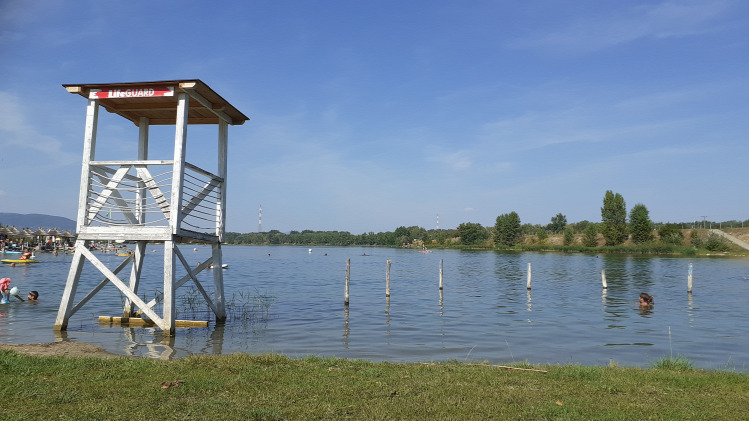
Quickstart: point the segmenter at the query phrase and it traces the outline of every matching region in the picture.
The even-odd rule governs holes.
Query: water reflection
[[[167,360],[176,358],[181,350],[176,345],[179,340],[183,341],[195,339],[201,344],[198,353],[218,355],[223,354],[225,331],[225,323],[219,323],[210,328],[186,328],[175,336],[165,335],[160,329],[148,327],[115,326],[117,325],[106,326],[98,333],[115,334],[119,332],[121,350],[108,348],[110,351],[129,356],[143,356],[155,359]],[[81,340],[81,334],[86,332],[74,331],[54,331],[54,340],[58,342],[63,341],[74,341]],[[206,338],[205,331],[211,331]],[[85,340],[94,343],[90,338]]]
[[[350,334],[349,323],[349,307],[350,306],[346,305],[343,310],[344,318],[344,326],[343,339],[342,343],[345,349],[349,349],[348,348],[349,343],[348,342]]]
[[[695,315],[694,311],[693,298],[692,292],[691,291],[687,293],[687,313],[689,324],[690,327],[694,327]]]
[[[153,338],[141,343],[136,339],[136,328],[122,327],[125,338],[131,343],[124,348],[125,355],[131,356],[144,355],[154,359],[168,360],[175,356],[176,352],[175,347],[175,336],[164,335],[156,329],[151,328],[145,329],[144,333]],[[145,353],[138,352],[145,347]]]
[[[638,309],[640,316],[645,317],[650,317],[650,316],[653,312],[653,305],[640,305]]]
[[[386,344],[390,344],[391,340],[391,327],[390,304],[390,297],[388,296],[386,297],[385,320],[385,324],[386,328],[385,335]]]
[[[530,312],[531,310],[532,312],[532,300],[531,291],[529,288],[526,292],[527,296],[527,306],[526,310]]]

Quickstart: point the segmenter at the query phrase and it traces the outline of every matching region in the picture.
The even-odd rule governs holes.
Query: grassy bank
[[[509,370],[501,367],[455,363],[425,364],[399,364],[320,358],[290,359],[275,355],[251,355],[199,356],[170,361],[130,358],[109,359],[23,356],[10,351],[0,351],[0,391],[3,397],[2,419],[129,419],[283,420],[340,419],[511,419],[628,420],[661,419],[688,420],[745,418],[749,396],[749,375],[729,372],[692,370],[678,364],[677,369],[567,366],[541,366],[532,368],[547,371]]]

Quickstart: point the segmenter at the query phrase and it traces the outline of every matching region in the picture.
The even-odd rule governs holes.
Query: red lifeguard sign
[[[92,89],[89,94],[89,99],[129,98],[146,97],[169,97],[174,96],[174,87],[157,87],[150,86],[146,87],[130,87],[126,89]]]

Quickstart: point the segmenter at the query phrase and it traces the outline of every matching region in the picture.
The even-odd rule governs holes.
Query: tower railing
[[[161,235],[175,234],[185,237],[207,240],[214,240],[221,235],[223,213],[221,199],[225,181],[220,177],[189,163],[185,163],[181,186],[181,206],[177,215],[172,215],[171,202],[175,196],[172,191],[174,174],[172,160],[140,160],[136,161],[91,161],[89,169],[89,185],[83,226],[79,228],[79,233],[85,236],[89,234],[122,233],[130,235],[139,233],[152,239]]]

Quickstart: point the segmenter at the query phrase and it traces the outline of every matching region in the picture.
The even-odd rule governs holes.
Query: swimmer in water
[[[653,306],[654,302],[654,297],[644,292],[639,295],[639,304],[641,307],[648,306]]]

